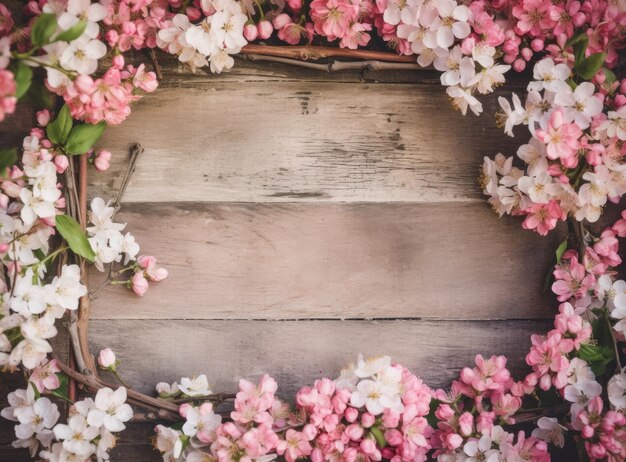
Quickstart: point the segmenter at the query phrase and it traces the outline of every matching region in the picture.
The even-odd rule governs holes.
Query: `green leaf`
[[[380,428],[376,426],[372,426],[369,430],[372,435],[375,439],[378,445],[381,449],[385,447],[387,444],[383,433],[380,429]]]
[[[575,66],[575,68],[578,73],[583,79],[588,80],[592,79],[593,77],[602,67],[604,65],[607,54],[604,52],[599,53],[595,53],[582,60],[578,66]]]
[[[57,27],[57,22],[56,15],[47,13],[43,13],[36,20],[31,31],[31,41],[33,45],[38,46],[45,45],[52,36]]]
[[[604,345],[599,346],[588,344],[583,344],[578,351],[577,355],[582,359],[588,362],[593,372],[598,376],[604,373],[607,365],[611,363],[614,359],[614,354],[612,349]]]
[[[0,173],[4,176],[5,172],[7,168],[13,166],[17,162],[18,158],[17,148],[10,148],[8,149],[0,149]]]
[[[581,62],[584,58],[585,54],[588,44],[588,37],[585,35],[573,44],[573,48],[575,59],[575,69],[579,66]]]
[[[567,249],[568,242],[567,237],[558,247],[555,253],[557,263],[560,261],[563,255]]]
[[[86,236],[79,223],[73,218],[67,215],[57,215],[55,219],[56,228],[62,236],[67,242],[72,251],[77,254],[92,262],[95,260],[95,254]]]
[[[82,35],[85,30],[87,26],[87,21],[81,20],[75,24],[67,30],[64,31],[55,37],[54,41],[61,41],[70,42],[76,39]]]
[[[101,122],[95,125],[89,124],[83,124],[75,126],[72,129],[67,140],[65,148],[68,154],[77,155],[86,153],[97,142],[104,132],[106,126],[106,122]]]
[[[52,390],[52,395],[65,400],[69,399],[68,387],[69,383],[68,376],[62,373],[56,373],[60,383],[59,387],[53,391]]]
[[[609,85],[613,84],[616,81],[617,77],[615,73],[609,69],[605,68],[604,67],[603,71],[605,78],[605,83]]]
[[[58,145],[65,144],[72,129],[73,125],[73,122],[68,105],[64,105],[59,112],[54,121],[48,124],[46,131],[49,140]]]
[[[13,71],[14,73],[14,78],[16,82],[16,96],[19,100],[27,91],[31,85],[32,80],[33,76],[33,70],[22,61],[18,61]]]
[[[565,44],[564,48],[567,48],[583,41],[587,41],[588,43],[588,37],[586,33],[582,32],[570,38]]]
[[[436,411],[440,404],[440,401],[436,399],[431,399],[429,407],[429,412],[427,416],[426,417],[428,424],[434,428],[436,428],[437,424],[439,420],[435,415],[435,411]]]

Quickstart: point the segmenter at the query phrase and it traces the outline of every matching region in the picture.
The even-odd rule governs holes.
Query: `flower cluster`
[[[104,388],[99,390],[94,399],[88,398],[73,403],[69,410],[69,416],[66,424],[58,422],[60,415],[58,408],[49,398],[40,396],[44,392],[53,392],[59,388],[58,370],[52,361],[43,366],[45,388],[41,389],[39,384],[32,383],[25,389],[19,389],[9,394],[8,399],[10,406],[1,410],[2,417],[17,422],[15,429],[16,440],[12,445],[17,448],[28,448],[32,457],[38,454],[41,460],[52,462],[71,461],[89,461],[95,455],[98,461],[108,460],[108,453],[115,445],[116,439],[114,434],[125,429],[124,423],[132,419],[133,411],[126,401],[126,389],[122,387],[115,390]]]
[[[498,214],[521,215],[525,217],[522,226],[544,235],[556,227],[557,222],[571,216],[579,221],[597,222],[606,203],[618,201],[626,191],[626,175],[622,160],[626,152],[626,132],[622,127],[626,122],[626,98],[621,90],[626,90],[626,80],[612,90],[611,94],[606,94],[602,87],[589,81],[576,85],[571,79],[573,70],[565,63],[557,63],[548,56],[534,66],[534,80],[528,86],[529,93],[523,106],[518,96],[513,95],[513,106],[501,97],[505,130],[512,136],[514,126],[523,123],[527,125],[532,135],[532,139],[517,150],[517,157],[526,164],[525,170],[515,167],[513,157],[507,158],[500,154],[493,160],[485,158],[481,180],[484,193],[490,196],[489,202]]]

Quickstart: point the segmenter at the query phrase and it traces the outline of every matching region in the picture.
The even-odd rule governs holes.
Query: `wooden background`
[[[140,300],[118,286],[102,290],[94,304],[90,333],[92,352],[110,346],[122,361],[121,375],[137,389],[151,393],[155,383],[206,372],[215,391],[233,391],[241,376],[254,380],[266,371],[279,380],[279,394],[289,399],[297,388],[323,375],[333,376],[359,353],[371,355],[389,354],[435,386],[446,386],[477,353],[511,355],[510,367],[521,374],[530,333],[548,330],[555,303],[541,291],[552,252],[563,238],[564,228],[545,238],[521,229],[519,218],[497,218],[483,198],[476,182],[482,158],[502,151],[511,155],[527,136],[509,139],[494,125],[497,97],[523,87],[511,84],[484,99],[485,115],[465,117],[453,110],[434,73],[427,71],[386,72],[352,71],[329,74],[279,65],[238,63],[232,72],[218,76],[185,73],[168,64],[160,89],[137,104],[127,123],[107,131],[100,145],[113,151],[113,165],[107,173],[90,172],[91,193],[113,198],[117,193],[132,143],[140,143],[146,148],[129,186],[118,217],[136,237],[144,253],[155,254],[172,275]],[[111,460],[128,462],[160,460],[149,441],[152,425],[142,424],[123,434]],[[9,450],[10,426],[0,425],[0,461],[15,461],[23,459],[23,453]],[[0,129],[4,140],[17,139],[28,126],[28,115],[20,115]],[[93,274],[92,290],[103,276]]]

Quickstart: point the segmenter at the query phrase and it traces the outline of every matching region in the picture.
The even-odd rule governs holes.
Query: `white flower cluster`
[[[64,316],[66,310],[77,310],[79,298],[87,293],[87,289],[80,281],[80,271],[77,265],[63,265],[60,276],[55,276],[49,283],[45,283],[48,262],[53,255],[48,256],[50,236],[54,233],[54,218],[63,202],[57,180],[57,170],[54,161],[63,156],[54,157],[40,143],[36,136],[29,136],[24,139],[23,170],[14,167],[9,178],[2,181],[2,193],[0,197],[0,255],[11,285],[10,290],[4,282],[0,283],[1,302],[0,313],[0,366],[16,367],[21,364],[28,369],[36,368],[52,350],[48,340],[58,334],[54,322]]]
[[[108,452],[115,446],[115,433],[125,429],[124,423],[130,420],[133,415],[132,409],[126,402],[126,389],[122,387],[115,390],[104,388],[98,391],[94,399],[88,398],[74,403],[70,408],[67,424],[56,423],[60,416],[57,406],[45,397],[36,397],[34,386],[29,385],[28,389],[19,389],[9,394],[8,398],[10,406],[1,411],[2,417],[17,422],[15,429],[17,440],[13,443],[13,447],[28,448],[33,458],[42,447],[39,456],[42,460],[53,462],[84,462],[93,460],[94,455],[99,462],[110,460]]]
[[[412,51],[418,55],[418,63],[423,67],[433,65],[437,70],[442,71],[441,80],[454,104],[465,115],[468,108],[477,115],[482,112],[482,105],[474,93],[486,94],[492,92],[494,88],[504,82],[504,74],[510,69],[509,65],[497,64],[495,60],[496,48],[485,42],[474,43],[471,52],[464,53],[460,45],[453,45],[458,41],[465,39],[470,35],[471,10],[466,6],[458,3],[454,0],[442,0],[435,2],[426,2],[418,0],[390,0],[384,12],[384,22],[397,26],[397,35],[411,44]]]
[[[176,15],[170,22],[169,26],[160,30],[157,36],[157,43],[159,47],[166,50],[171,54],[177,55],[180,61],[189,65],[193,69],[209,65],[212,72],[219,73],[233,66],[234,61],[231,55],[239,53],[247,43],[243,33],[244,28],[247,18],[242,9],[241,3],[234,0],[202,0],[202,9],[206,16],[199,24],[192,24],[187,16],[183,14]]]
[[[616,203],[626,192],[626,166],[623,162],[622,146],[626,138],[626,106],[614,111],[603,112],[602,96],[591,82],[583,82],[574,89],[566,82],[570,75],[570,68],[564,64],[555,64],[551,58],[545,58],[534,66],[534,79],[528,86],[528,94],[524,105],[514,93],[511,105],[505,98],[498,99],[504,112],[501,121],[507,134],[513,136],[513,127],[522,124],[527,125],[533,137],[518,149],[516,156],[526,164],[525,170],[513,167],[513,157],[506,158],[499,153],[494,160],[485,157],[482,178],[483,192],[490,197],[489,202],[498,214],[537,214],[527,224],[531,229],[546,218],[562,219],[569,214],[578,220],[597,221],[608,201]]]
[[[112,221],[115,209],[111,207],[100,198],[94,198],[91,203],[89,216],[89,220],[91,224],[87,229],[89,243],[96,254],[95,265],[99,271],[104,271],[104,265],[116,262],[122,262],[123,265],[127,265],[131,260],[135,260],[140,249],[134,238],[130,233],[122,234],[125,224],[116,223]]]
[[[404,407],[402,403],[402,370],[398,367],[392,366],[390,356],[364,360],[363,355],[359,355],[356,368],[352,366],[341,371],[341,375],[335,382],[337,387],[352,391],[350,404],[356,408],[365,407],[371,415],[381,415],[386,408],[398,413],[403,411]]]
[[[97,23],[107,16],[107,8],[100,3],[87,0],[69,0],[65,2],[47,2],[43,7],[43,12],[57,15],[57,30],[53,37],[72,28],[80,20],[86,21],[87,25],[83,33],[77,38],[69,42],[57,41],[43,47],[45,54],[36,59],[46,68],[48,84],[53,88],[62,88],[68,85],[70,80],[67,74],[57,68],[84,75],[91,75],[98,69],[98,61],[106,55],[107,49],[106,44],[99,40],[100,28]]]

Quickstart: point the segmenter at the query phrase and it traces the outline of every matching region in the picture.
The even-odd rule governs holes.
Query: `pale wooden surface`
[[[436,386],[444,386],[477,354],[511,354],[513,371],[521,371],[530,333],[547,330],[553,305],[540,291],[543,276],[563,230],[546,240],[521,229],[519,218],[498,219],[482,199],[476,180],[482,157],[502,150],[512,155],[523,140],[506,138],[493,122],[497,96],[511,92],[511,85],[484,99],[485,115],[464,117],[452,110],[434,72],[345,72],[328,74],[269,64],[239,65],[230,73],[217,76],[186,73],[166,61],[162,89],[142,101],[125,125],[108,131],[100,146],[113,150],[115,160],[109,173],[91,173],[91,193],[114,197],[123,173],[128,146],[137,141],[147,149],[130,184],[119,216],[136,235],[145,253],[155,254],[171,272],[171,278],[154,286],[141,301],[119,288],[102,291],[94,304],[91,338],[92,352],[111,346],[123,360],[122,374],[140,390],[151,391],[156,382],[206,372],[216,391],[232,391],[239,376],[253,379],[265,371],[279,378],[281,396],[292,399],[294,390],[324,374],[332,376],[359,353],[391,355]],[[134,425],[123,436],[111,460],[129,462],[160,460],[149,446],[152,425]],[[0,125],[1,142],[16,140],[27,128],[26,113],[12,125]],[[24,454],[6,449],[11,435],[0,437],[0,462],[20,462]]]
[[[152,392],[157,382],[178,380],[182,376],[206,374],[214,391],[236,391],[239,378],[257,379],[267,372],[276,378],[279,384],[278,394],[286,400],[293,400],[299,387],[321,377],[338,377],[340,369],[355,361],[359,352],[371,357],[386,354],[411,369],[433,387],[446,387],[462,368],[472,362],[476,354],[490,355],[503,354],[511,356],[509,367],[518,373],[525,360],[519,353],[530,346],[530,334],[548,329],[547,321],[500,321],[480,322],[395,320],[391,321],[266,321],[95,320],[90,325],[90,337],[94,352],[108,346],[119,353],[123,366],[120,372],[129,383],[143,391]]]
[[[105,174],[91,175],[90,190],[94,195],[110,194],[119,187],[130,143],[139,142],[146,148],[125,196],[125,202],[198,201],[257,202],[306,201],[406,201],[411,202],[484,201],[476,180],[483,157],[511,147],[512,143],[494,123],[495,98],[487,99],[485,116],[480,119],[453,111],[443,90],[437,85],[326,83],[314,82],[266,81],[241,83],[221,82],[182,88],[166,88],[146,97],[137,105],[131,118],[119,127],[108,130],[101,144],[114,153],[112,168]]]
[[[171,273],[170,279],[153,286],[141,300],[122,286],[112,286],[100,292],[93,304],[93,317],[99,319],[227,319],[376,318],[507,319],[547,318],[553,316],[553,305],[542,289],[549,262],[546,258],[559,243],[558,232],[546,239],[529,232],[520,232],[520,219],[499,219],[485,204],[443,203],[332,204],[320,203],[242,204],[224,203],[126,204],[117,218],[125,223],[143,247],[141,251],[158,256]],[[105,276],[94,271],[90,280],[96,286]]]

